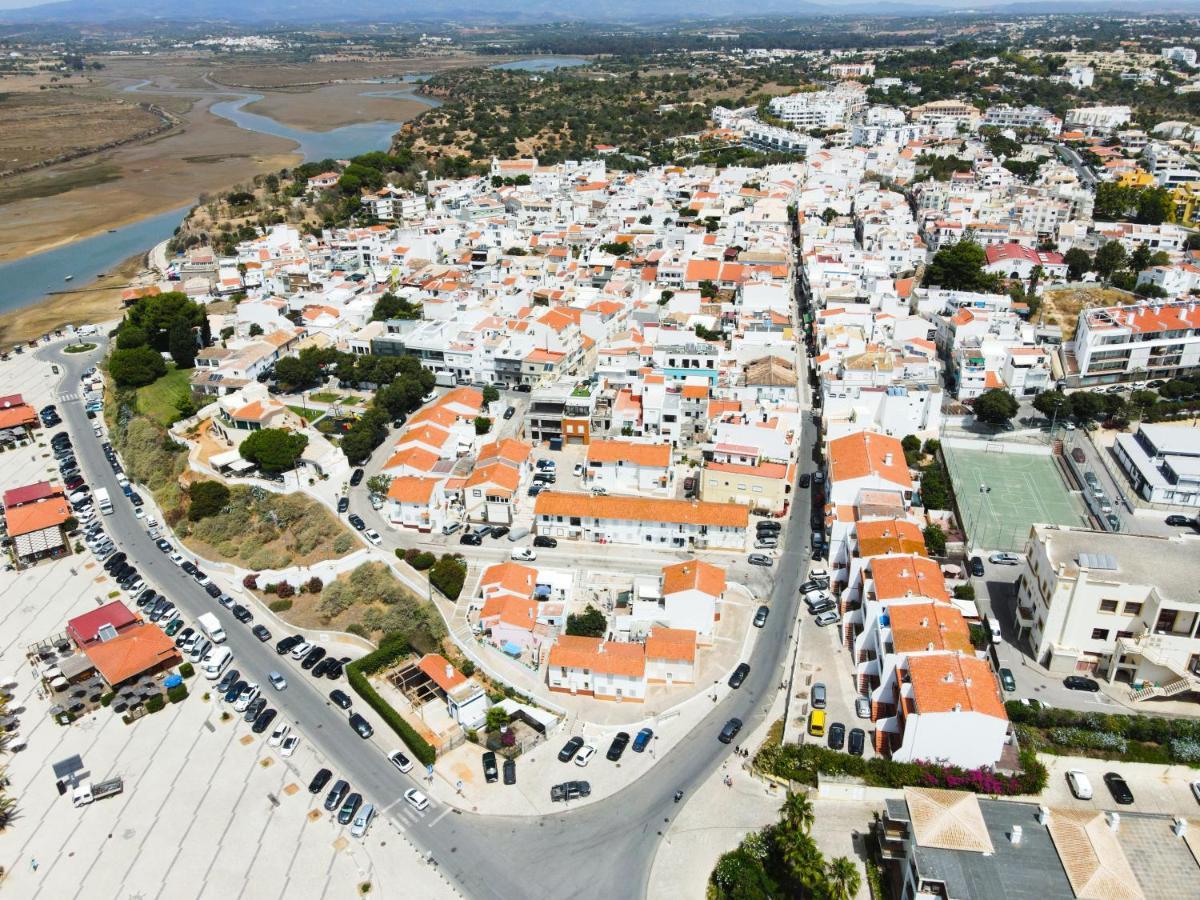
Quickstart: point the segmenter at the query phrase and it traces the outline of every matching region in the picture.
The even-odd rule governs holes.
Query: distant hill
[[[556,21],[639,22],[722,19],[734,23],[748,13],[747,4],[733,0],[709,0],[704,4],[680,0],[430,0],[253,0],[71,0],[0,11],[0,22],[14,23],[213,22],[254,25],[295,25],[336,22],[488,22],[527,23]],[[1144,0],[898,0],[851,0],[839,3],[832,0],[760,0],[750,7],[754,16],[882,15],[887,16],[988,13],[1007,15],[1059,13],[1114,12],[1146,13]],[[1167,0],[1154,4],[1154,14],[1177,12],[1196,13],[1200,8],[1200,0]]]

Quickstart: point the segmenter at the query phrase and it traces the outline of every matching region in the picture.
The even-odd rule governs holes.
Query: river
[[[0,314],[41,301],[50,291],[78,290],[130,257],[170,237],[191,205],[140,220],[126,226],[0,265]],[[287,126],[267,116],[246,111],[244,107],[263,98],[257,94],[235,94],[232,99],[222,100],[210,106],[211,112],[232,122],[241,128],[295,141],[305,161],[349,157],[369,151],[387,149],[393,135],[404,123],[385,121],[352,124],[324,132],[308,131]],[[432,107],[442,105],[438,100],[417,95],[408,90],[363,91],[365,95],[417,101]],[[145,81],[125,87],[123,92],[139,92],[150,83]]]

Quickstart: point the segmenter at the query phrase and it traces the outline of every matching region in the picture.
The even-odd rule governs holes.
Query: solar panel
[[[117,637],[118,633],[114,626],[106,623],[97,629],[97,638],[102,642],[111,640]]]
[[[1078,560],[1081,567],[1097,570],[1116,570],[1118,567],[1115,557],[1109,554],[1080,553]]]

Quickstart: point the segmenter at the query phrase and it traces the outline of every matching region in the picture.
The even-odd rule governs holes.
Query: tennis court
[[[1087,526],[1088,519],[1081,501],[1068,490],[1052,456],[1039,448],[989,441],[943,440],[942,449],[953,483],[959,511],[972,547],[993,550],[1019,551],[1023,549],[1032,523],[1080,526]]]

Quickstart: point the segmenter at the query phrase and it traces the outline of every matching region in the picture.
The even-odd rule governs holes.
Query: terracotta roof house
[[[646,666],[645,649],[642,644],[605,641],[599,638],[562,635],[550,650],[546,670],[548,685],[551,691],[594,697],[594,699],[644,702],[646,686]]]
[[[110,688],[115,688],[137,677],[157,673],[178,663],[181,658],[173,642],[155,625],[141,624],[130,628],[110,639],[93,643],[83,648],[86,654]]]
[[[116,600],[69,620],[65,630],[80,650],[99,641],[108,640],[139,624],[141,620],[120,601]]]
[[[540,493],[536,498],[534,511],[536,533],[543,535],[602,543],[655,544],[678,547],[744,549],[749,519],[748,507],[737,504],[635,497],[601,496],[552,491]]]

